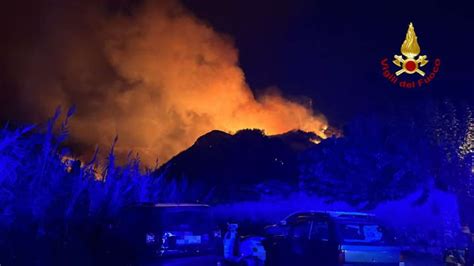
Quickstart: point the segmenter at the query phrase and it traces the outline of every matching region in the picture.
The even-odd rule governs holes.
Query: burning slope
[[[15,109],[15,114],[24,114],[23,119],[39,121],[51,113],[57,105],[77,105],[78,114],[72,122],[73,138],[87,151],[97,143],[102,146],[109,146],[115,135],[120,136],[116,151],[125,153],[131,150],[139,153],[146,163],[151,164],[157,157],[163,162],[190,145],[201,135],[214,129],[230,132],[245,128],[263,128],[267,134],[276,134],[296,129],[314,132],[322,137],[327,124],[324,117],[315,115],[307,107],[288,100],[276,93],[268,93],[256,99],[245,81],[244,72],[238,67],[238,53],[230,40],[196,18],[175,1],[124,1],[113,4],[97,1],[74,3],[70,1],[34,1],[38,8],[31,15],[29,26],[20,28],[20,33],[13,33],[10,27],[4,23],[0,31],[8,40],[2,45],[0,66],[7,70],[3,74],[8,81],[4,94],[14,101],[6,112]],[[25,18],[25,9],[30,3],[23,2],[6,14],[4,20],[14,24],[19,12]]]

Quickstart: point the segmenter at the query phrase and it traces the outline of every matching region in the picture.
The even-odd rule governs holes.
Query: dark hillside
[[[202,201],[212,195],[213,199],[226,201],[231,199],[248,199],[258,196],[257,190],[260,184],[269,182],[274,183],[296,185],[298,181],[297,157],[301,152],[316,145],[311,141],[318,139],[314,134],[297,131],[292,131],[281,135],[267,136],[260,130],[241,130],[233,135],[220,131],[214,130],[200,137],[193,146],[182,152],[165,164],[156,172],[167,180],[177,179],[188,184],[194,190],[186,194],[199,195]]]

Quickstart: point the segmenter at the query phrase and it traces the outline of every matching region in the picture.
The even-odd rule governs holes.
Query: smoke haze
[[[76,105],[78,112],[72,121],[71,130],[73,140],[78,143],[84,153],[90,153],[94,146],[109,147],[116,134],[120,137],[115,150],[123,154],[131,150],[138,153],[147,164],[153,164],[158,157],[161,163],[188,147],[201,135],[214,129],[232,132],[246,128],[263,128],[267,134],[276,134],[295,129],[310,130],[323,137],[327,122],[323,116],[314,114],[310,108],[286,99],[274,91],[266,93],[256,98],[246,83],[244,74],[238,63],[238,52],[229,37],[215,32],[210,26],[199,20],[176,1],[112,1],[19,1],[0,11],[0,33],[5,39],[0,45],[0,114],[3,118],[39,122],[51,115],[56,107]]]

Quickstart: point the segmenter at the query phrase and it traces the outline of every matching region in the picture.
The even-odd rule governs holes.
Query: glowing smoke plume
[[[234,132],[244,128],[262,128],[268,134],[280,133],[299,128],[323,136],[326,122],[323,116],[316,116],[307,107],[288,100],[275,93],[269,93],[256,99],[246,83],[243,71],[238,67],[238,53],[230,40],[196,18],[176,2],[152,1],[123,7],[94,1],[79,4],[72,1],[47,1],[48,5],[36,4],[40,23],[30,30],[34,36],[32,43],[11,33],[12,45],[4,44],[2,58],[8,76],[12,81],[7,88],[16,91],[8,96],[15,99],[15,109],[29,120],[39,121],[51,113],[57,105],[66,106],[76,104],[78,113],[72,122],[72,137],[87,150],[97,144],[107,148],[118,133],[119,141],[116,148],[119,152],[136,151],[148,163],[153,163],[157,157],[163,162],[190,145],[201,135],[214,129]]]

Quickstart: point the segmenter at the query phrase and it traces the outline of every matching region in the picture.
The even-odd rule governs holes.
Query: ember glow
[[[115,6],[109,9],[106,3],[57,1],[52,7],[38,9],[38,16],[44,18],[34,31],[37,37],[33,43],[24,42],[28,49],[10,47],[7,56],[10,73],[16,80],[18,89],[17,108],[28,120],[41,121],[59,105],[63,106],[76,105],[78,113],[71,122],[72,136],[88,154],[97,143],[104,148],[109,147],[115,136],[120,136],[115,151],[125,154],[131,151],[138,152],[146,164],[153,164],[158,157],[161,163],[189,146],[201,135],[214,129],[232,132],[246,128],[261,128],[268,134],[275,134],[297,129],[314,132],[323,138],[327,123],[323,115],[315,115],[311,109],[301,104],[291,101],[272,91],[256,98],[246,83],[243,70],[238,66],[238,52],[229,38],[214,31],[211,26],[199,20],[177,2],[151,1],[123,10]]]

